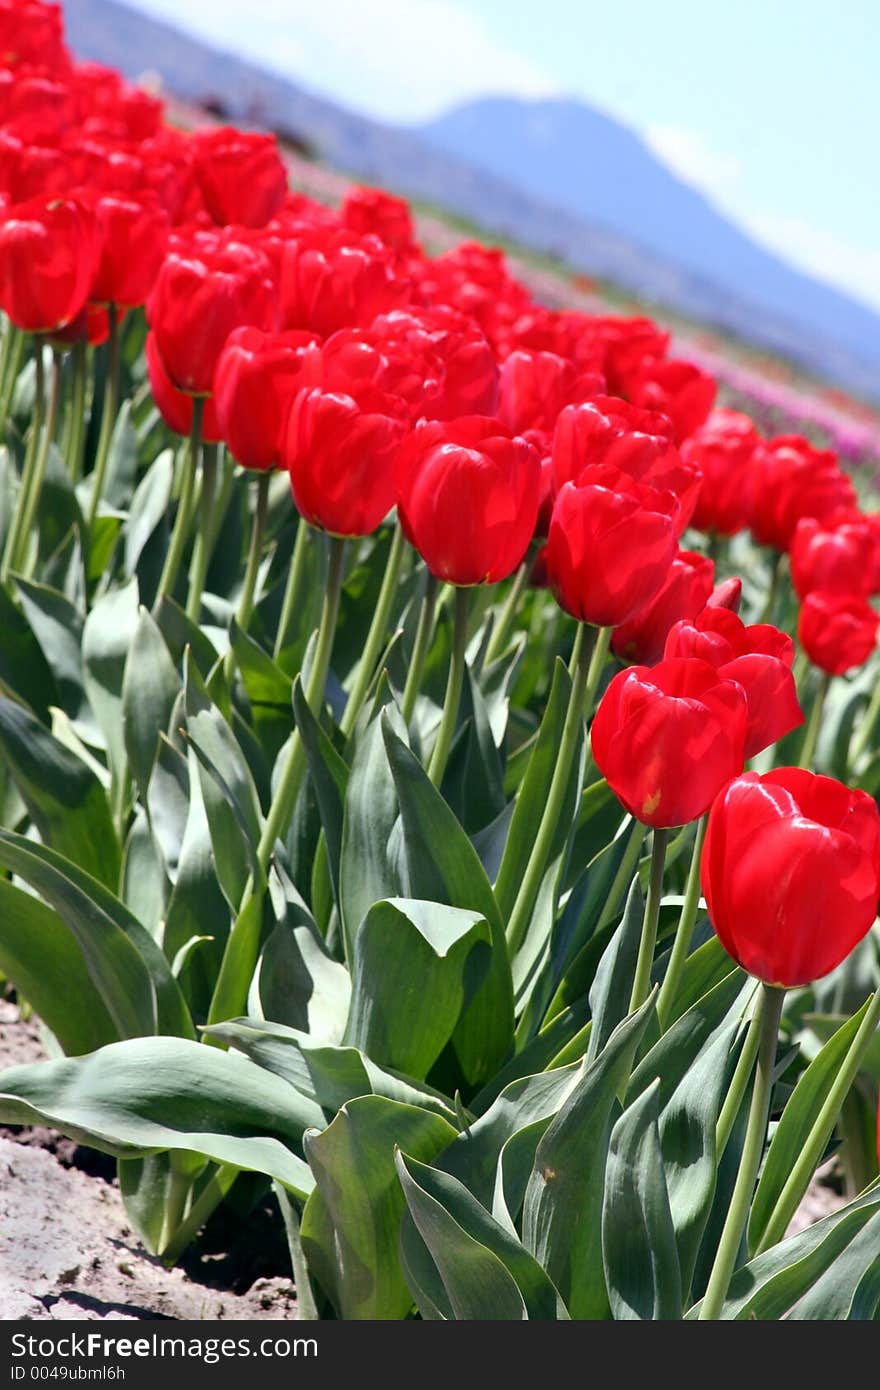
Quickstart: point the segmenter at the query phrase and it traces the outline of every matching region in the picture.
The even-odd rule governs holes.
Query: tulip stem
[[[669,829],[654,829],[649,886],[646,900],[642,931],[629,1008],[630,1015],[647,1000],[651,987],[651,974],[657,935],[667,846],[669,838]]]
[[[25,347],[26,333],[8,321],[3,344],[3,361],[0,376],[0,434],[4,434]]]
[[[23,517],[15,561],[15,566],[25,578],[30,577],[31,566],[28,560],[28,541],[35,522],[48,464],[50,452],[56,429],[60,406],[61,392],[61,355],[56,351],[53,355],[52,371],[47,414],[41,444],[35,456],[35,464],[26,501],[26,509]]]
[[[154,612],[158,610],[164,596],[172,592],[176,583],[191,524],[191,515],[196,471],[200,451],[203,398],[195,397],[193,401],[193,410],[189,443],[183,462],[179,501],[170,543],[165,559],[154,602]]]
[[[756,1009],[752,1014],[743,1044],[728,1091],[721,1109],[715,1130],[716,1164],[720,1164],[741,1105],[748,1081],[751,1077],[760,1041],[761,1031],[760,1010]],[[750,998],[747,1009],[755,998],[754,993]]]
[[[193,623],[198,624],[202,599],[212,547],[211,538],[217,467],[217,452],[215,446],[206,446],[202,451],[202,473],[199,523],[197,527],[190,566],[188,598],[186,608],[187,615]]]
[[[421,605],[413,649],[402,696],[401,713],[404,722],[408,727],[413,717],[416,700],[420,690],[425,661],[429,650],[434,628],[438,583],[436,577],[426,570],[426,583]]]
[[[827,693],[830,685],[831,677],[828,673],[822,672],[814,697],[809,718],[805,732],[799,763],[800,768],[808,769],[812,767],[818,741]]]
[[[772,567],[770,582],[765,603],[760,616],[757,621],[762,624],[770,621],[776,606],[787,557],[784,553],[779,553]]]
[[[258,956],[261,931],[261,914],[255,910],[261,901],[264,888],[250,878],[247,884],[235,922],[227,939],[207,1021],[213,1024],[235,1016],[245,1009],[248,990]],[[317,717],[323,704],[334,640],[344,569],[345,539],[330,536],[329,565],[320,624],[305,690],[306,703]],[[305,752],[298,730],[294,730],[287,744],[283,764],[256,853],[261,877],[264,883],[276,844],[287,832],[307,768]]]
[[[165,1224],[171,1230],[158,1254],[167,1267],[174,1265],[182,1253],[229,1191],[241,1170],[232,1165],[220,1165],[192,1203],[183,1220],[175,1228],[172,1221]]]
[[[553,772],[537,832],[507,926],[507,939],[511,959],[519,949],[525,937],[556,834],[558,823],[576,760],[577,743],[583,727],[584,713],[596,651],[590,652],[585,637],[585,625],[581,623],[578,628],[573,651],[574,672],[565,719]]]
[[[235,616],[236,627],[243,632],[247,631],[253,612],[267,511],[268,493],[271,476],[268,471],[258,475],[256,494],[244,581]],[[224,673],[227,683],[231,683],[236,665],[235,654],[231,642],[224,661]]]
[[[0,573],[0,582],[5,583],[11,569],[16,568],[18,555],[26,538],[25,521],[37,458],[40,448],[43,418],[45,407],[45,378],[43,356],[43,338],[38,335],[34,341],[35,379],[35,392],[31,423],[31,430],[26,447],[15,506],[6,537]]]
[[[346,739],[350,737],[374,676],[377,662],[386,639],[389,619],[398,587],[401,567],[405,553],[406,543],[401,527],[397,522],[386,562],[384,577],[362,653],[358,665],[355,681],[347,700],[339,730]]]
[[[699,1320],[718,1320],[722,1311],[746,1226],[766,1137],[779,1025],[786,990],[763,983],[756,1017],[760,1016],[757,1071],[755,1078],[744,1146],[736,1182],[709,1280],[699,1313]]]
[[[850,772],[854,772],[857,764],[861,758],[869,749],[880,715],[880,676],[875,681],[874,687],[870,700],[863,713],[851,745],[849,756],[849,766]]]
[[[438,732],[427,769],[428,776],[434,786],[439,788],[445,772],[457,722],[465,671],[465,655],[467,643],[468,627],[469,589],[458,586],[455,593],[455,607],[453,643],[443,708]]]
[[[82,453],[85,434],[88,375],[88,344],[86,338],[79,339],[73,349],[73,378],[67,429],[65,437],[64,457],[69,475],[74,485],[80,480],[82,468]]]
[[[648,829],[641,821],[633,820],[627,846],[595,929],[596,934],[612,921],[618,911],[625,892],[631,881],[640,857],[642,846]]]
[[[667,1019],[679,990],[690,947],[700,901],[700,860],[708,822],[707,812],[698,823],[682,907],[669,961],[658,999],[657,1010],[661,1028],[665,1028]]]
[[[518,608],[529,575],[530,565],[527,557],[515,574],[494,628],[486,652],[485,661],[487,665],[500,656],[505,647],[510,629]]]
[[[872,997],[846,1055],[836,1075],[832,1086],[806,1139],[801,1145],[791,1171],[777,1200],[755,1253],[759,1255],[781,1240],[813,1176],[865,1054],[880,1024],[880,989]]]
[[[86,518],[87,529],[92,529],[104,488],[110,448],[118,407],[120,367],[120,341],[118,315],[116,305],[110,304],[108,308],[109,332],[107,366],[101,423],[93,473],[92,488]]]
[[[309,544],[309,527],[304,518],[300,516],[286,585],[273,653],[274,659],[277,663],[289,639],[293,625],[294,614],[301,599]]]

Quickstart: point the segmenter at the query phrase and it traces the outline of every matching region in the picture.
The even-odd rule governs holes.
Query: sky
[[[754,237],[803,268],[880,308],[880,82],[880,3],[871,0],[712,0],[382,0],[185,0],[127,0],[135,5],[271,67],[322,95],[389,123],[418,124],[481,95],[504,93],[528,97],[577,96],[640,131],[655,152]]]

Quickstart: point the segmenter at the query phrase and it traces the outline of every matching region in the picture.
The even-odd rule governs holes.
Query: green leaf
[[[602,1220],[602,1241],[605,1276],[611,1310],[615,1320],[680,1320],[682,1312],[682,1289],[677,1247],[662,1157],[658,1124],[658,1083],[654,1084],[624,1111],[612,1130],[608,1152]]]
[[[170,716],[181,687],[181,683],[160,630],[146,609],[140,607],[134,641],[125,665],[122,689],[122,711],[124,740],[131,768],[143,795],[147,793],[157,752],[159,737],[168,729]]]
[[[343,805],[350,769],[319,725],[311,711],[305,698],[300,677],[296,678],[293,687],[293,707],[297,725],[307,756],[310,774],[316,795],[327,848],[331,882],[335,901],[339,902],[339,873],[342,839]]]
[[[292,698],[292,683],[290,678],[249,634],[241,630],[233,618],[230,630],[230,644],[235,655],[237,669],[241,677],[248,700],[253,728],[269,764],[273,766],[281,748],[291,734],[293,722],[291,710]]]
[[[4,585],[0,590],[0,629],[4,637],[0,645],[0,685],[26,701],[38,717],[45,723],[49,722],[49,706],[60,703],[60,696],[51,671],[35,634],[22,612],[15,604]]]
[[[454,1032],[463,1012],[482,986],[491,963],[493,935],[482,914],[419,900],[396,898],[379,902],[368,911],[355,940],[351,1005],[343,1042],[361,1049],[377,1063],[423,1080]]]
[[[547,1275],[514,1235],[499,1225],[458,1180],[398,1152],[396,1162],[409,1212],[443,1284],[453,1317],[459,1320],[554,1320],[567,1317],[558,1294]],[[419,1280],[409,1254],[407,1272],[414,1296],[419,1300]]]
[[[727,976],[674,1022],[646,1054],[634,1070],[627,1091],[628,1101],[632,1101],[658,1077],[661,1086],[660,1107],[664,1108],[681,1080],[687,1073],[703,1050],[725,1025],[731,1015],[738,1017],[754,989],[754,982],[738,967],[729,971]]]
[[[254,982],[254,989],[265,1018],[304,1031],[316,1042],[336,1044],[341,1041],[348,1014],[351,989],[351,979],[348,970],[330,956],[316,931],[308,925],[294,926],[285,921],[279,923],[269,936],[261,953]]]
[[[604,1048],[614,1029],[629,1012],[629,1005],[642,931],[644,912],[644,901],[636,878],[630,888],[622,920],[599,963],[589,995],[592,1017],[592,1024],[586,1058],[587,1064],[591,1063]]]
[[[122,688],[126,661],[137,630],[138,614],[138,597],[137,582],[133,580],[121,588],[110,590],[95,602],[84,624],[82,653],[84,680],[89,702],[108,749],[111,764],[117,775],[124,769],[126,762],[122,709]]]
[[[55,681],[60,706],[79,727],[90,735],[90,743],[97,731],[84,694],[81,652],[83,621],[77,608],[59,591],[16,577],[16,583],[22,608],[42,650]]]
[[[65,1055],[77,1055],[86,1053],[117,1039],[117,1031],[98,991],[93,983],[76,940],[55,912],[31,894],[16,887],[6,880],[0,880],[0,972],[11,981],[54,1035]]]
[[[0,744],[11,773],[43,842],[79,865],[88,873],[115,889],[119,880],[120,848],[104,788],[88,765],[51,735],[39,721],[22,706],[0,695]]]
[[[296,1090],[243,1057],[180,1038],[144,1038],[111,1044],[84,1058],[15,1067],[0,1073],[0,1120],[14,1124],[48,1123],[69,1137],[125,1159],[166,1151],[194,1152],[221,1163],[268,1174],[303,1197],[312,1187],[308,1169],[292,1150],[300,1147],[304,1128],[324,1121],[319,1110]]]
[[[174,473],[174,461],[172,449],[165,449],[158,456],[145,474],[134,493],[128,518],[124,530],[123,570],[127,577],[131,577],[135,574],[142,554],[151,538],[166,516],[172,492]]]
[[[809,1290],[787,1313],[787,1320],[874,1320],[880,1302],[880,1214],[876,1214],[816,1281]]]
[[[401,1270],[398,1252],[398,1234],[405,1200],[396,1174],[394,1154],[397,1147],[428,1162],[455,1137],[455,1130],[436,1114],[377,1096],[366,1096],[346,1103],[323,1133],[308,1131],[304,1137],[305,1152],[317,1186],[306,1205],[301,1228],[302,1244],[311,1269],[344,1319],[398,1319],[406,1316],[412,1301]]]
[[[103,499],[109,507],[128,508],[133,495],[138,461],[138,445],[136,433],[131,418],[132,402],[125,399],[120,408],[111,435]]]
[[[399,816],[397,793],[385,749],[381,721],[377,714],[370,723],[357,743],[345,795],[339,871],[339,905],[346,959],[351,961],[356,930],[375,901],[404,892],[403,880],[390,848],[392,833]]]
[[[616,1097],[626,1079],[635,1052],[654,1011],[656,990],[638,1011],[619,1024],[603,1050],[589,1066],[585,1066],[580,1081],[540,1141],[525,1197],[523,1220],[523,1240],[561,1292],[572,1318],[603,1319],[609,1312],[601,1249],[601,1221],[607,1151],[611,1130],[619,1108]]]

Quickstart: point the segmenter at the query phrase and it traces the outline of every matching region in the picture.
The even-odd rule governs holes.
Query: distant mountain
[[[487,100],[470,104],[419,130],[390,127],[358,115],[310,93],[275,72],[269,72],[114,0],[65,0],[68,40],[78,55],[113,65],[133,78],[151,68],[160,74],[167,89],[183,99],[225,109],[230,119],[258,123],[297,135],[326,163],[361,180],[384,185],[468,218],[487,231],[559,257],[571,266],[784,355],[852,391],[880,401],[880,316],[763,251],[657,160],[635,134],[578,102]]]

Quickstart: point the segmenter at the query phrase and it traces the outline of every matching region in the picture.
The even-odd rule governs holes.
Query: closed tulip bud
[[[749,709],[744,756],[750,758],[802,724],[803,719],[793,675],[794,643],[788,635],[769,624],[745,625],[736,614],[723,607],[708,606],[691,621],[679,621],[672,628],[666,640],[663,658],[697,657],[713,666],[721,676],[737,681],[745,692]]]
[[[169,224],[167,214],[154,193],[146,192],[136,195],[111,193],[100,197],[94,206],[101,239],[101,258],[89,297],[96,303],[109,303],[128,308],[144,304],[151,291],[164,256]]]
[[[732,780],[712,806],[701,861],[701,880],[711,922],[726,951],[748,972],[769,985],[794,988],[811,983],[837,967],[868,932],[876,916],[880,886],[880,817],[872,797],[829,778],[796,768],[778,768],[762,775],[747,773]]]
[[[499,582],[510,574],[523,559],[535,530],[540,490],[540,464],[535,450],[522,438],[510,435],[499,421],[483,417],[466,417],[453,421],[420,422],[403,443],[397,467],[399,516],[405,533],[435,577],[460,586]]]
[[[707,606],[726,609],[738,615],[742,596],[742,580],[738,577],[729,577],[715,587],[707,600]]]
[[[795,530],[789,552],[791,579],[795,589],[801,599],[814,590],[866,596],[871,592],[878,546],[876,537],[868,521],[856,514],[845,515],[837,521],[833,516],[824,522],[810,517],[801,518]]]
[[[662,589],[677,547],[676,530],[677,500],[670,494],[639,483],[610,465],[584,469],[577,484],[567,482],[557,494],[550,520],[546,561],[551,587],[561,607],[577,619],[597,626],[614,626],[627,620]]]
[[[707,605],[712,593],[715,564],[705,556],[696,552],[679,551],[668,568],[662,587],[648,602],[615,630],[612,640],[613,650],[621,659],[650,666],[661,660],[668,635],[674,624],[682,619],[693,619]]]
[[[755,451],[751,462],[752,484],[751,490],[752,502],[751,530],[757,541],[787,552],[798,523],[802,517],[825,518],[839,510],[856,507],[856,495],[851,480],[840,470],[835,453],[829,450],[819,450],[801,436],[787,435],[764,441]]]
[[[761,439],[751,420],[742,413],[721,408],[711,414],[706,422],[682,443],[681,449],[682,459],[698,467],[702,475],[702,482],[692,520],[693,527],[710,534],[731,536],[749,526],[752,510],[752,476],[750,467],[753,454]]]
[[[87,300],[95,272],[100,247],[94,213],[79,197],[39,197],[6,209],[0,215],[0,305],[16,326],[30,332],[50,332],[67,324],[78,315]]]
[[[297,392],[308,382],[307,354],[317,342],[315,335],[296,330],[270,334],[256,328],[244,327],[235,330],[229,337],[218,359],[214,377],[214,403],[223,437],[235,460],[245,468],[264,471],[277,466],[281,460],[288,417]]]
[[[634,667],[615,675],[601,701],[591,728],[591,746],[595,762],[626,809],[637,819],[656,828],[671,828],[689,823],[705,813],[723,786],[743,768],[748,703],[742,687],[699,658],[669,659],[652,668]]]
[[[148,377],[153,398],[163,420],[169,429],[182,436],[189,436],[192,427],[194,400],[192,395],[178,390],[174,385],[163,362],[156,343],[155,335],[151,332],[147,335],[145,353]],[[201,437],[205,443],[215,443],[223,438],[213,399],[207,396],[204,403],[201,427]]]
[[[193,138],[195,172],[205,204],[214,222],[220,225],[235,224],[247,227],[263,227],[282,205],[287,186],[287,176],[274,135],[224,127],[216,129],[196,132]]]
[[[352,396],[309,388],[301,390],[294,403],[287,428],[285,457],[296,507],[311,525],[338,536],[368,535],[377,528],[395,503],[395,462],[404,430],[403,421],[362,407]]]
[[[797,630],[798,640],[812,663],[830,675],[841,675],[864,664],[875,648],[880,614],[860,595],[850,595],[814,590],[808,594],[801,605]]]

